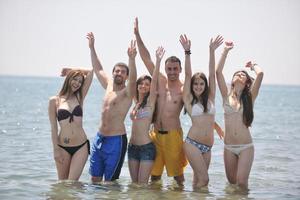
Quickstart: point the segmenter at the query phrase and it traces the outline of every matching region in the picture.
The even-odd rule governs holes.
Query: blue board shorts
[[[91,176],[96,177],[104,177],[106,181],[112,181],[118,179],[120,174],[124,159],[127,148],[127,138],[126,134],[113,136],[104,136],[100,133],[97,133],[96,137],[95,137],[91,146],[90,159],[90,165],[89,172]]]

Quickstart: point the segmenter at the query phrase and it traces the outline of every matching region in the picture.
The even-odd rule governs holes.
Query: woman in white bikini
[[[150,126],[152,122],[152,118],[155,107],[156,100],[157,96],[157,88],[160,65],[161,60],[165,52],[163,48],[159,47],[156,52],[156,65],[154,69],[152,80],[151,81],[151,77],[146,75],[142,76],[137,80],[136,87],[135,105],[130,115],[132,122],[132,131],[130,141],[128,147],[128,160],[130,175],[133,183],[143,184],[147,184],[149,179],[153,164],[156,155],[156,151],[155,146],[150,137],[149,132]]]
[[[185,140],[184,147],[185,153],[194,172],[193,185],[194,188],[200,188],[207,185],[209,181],[208,170],[211,158],[211,151],[214,141],[215,111],[215,92],[216,88],[215,77],[215,50],[223,43],[223,39],[221,36],[217,36],[215,40],[211,39],[209,47],[209,74],[208,81],[204,73],[198,72],[192,75],[190,56],[190,48],[191,44],[186,35],[181,35],[180,41],[185,51],[185,79],[183,93],[184,106],[192,121],[192,125]]]
[[[249,129],[253,120],[253,105],[259,91],[263,77],[263,70],[254,63],[248,62],[245,67],[250,69],[256,73],[256,79],[252,81],[252,79],[245,70],[241,70],[234,73],[229,90],[228,89],[222,72],[227,54],[233,47],[233,42],[225,42],[225,47],[217,67],[216,74],[219,88],[223,99],[224,115],[225,124],[224,155],[225,170],[228,181],[232,184],[236,184],[243,189],[248,189],[248,179],[253,161],[254,155],[254,148],[251,135]]]

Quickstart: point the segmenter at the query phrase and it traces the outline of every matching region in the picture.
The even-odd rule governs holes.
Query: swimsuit
[[[94,139],[91,149],[90,163],[90,167],[89,171],[92,177],[103,177],[104,175],[106,181],[112,181],[119,178],[119,177],[124,160],[125,155],[127,148],[127,138],[126,134],[121,135],[109,136],[105,136],[101,133],[97,133],[96,137]]]
[[[152,114],[149,106],[145,106],[144,108],[140,108],[136,110],[133,110],[133,112],[136,111],[133,117],[132,116],[132,120],[139,120],[148,118],[152,116]]]
[[[90,153],[90,147],[89,140],[86,140],[85,142],[77,146],[63,146],[58,144],[58,146],[65,150],[66,151],[72,156],[82,147],[87,143],[88,153],[89,155]]]
[[[250,144],[244,144],[230,145],[226,145],[225,143],[224,148],[228,150],[234,154],[238,156],[240,155],[241,151],[242,151],[248,148],[253,146],[253,143],[248,143]]]
[[[183,171],[185,166],[187,165],[187,161],[185,155],[183,151],[183,134],[182,129],[172,130],[168,131],[164,130],[158,130],[154,129],[150,134],[150,136],[156,148],[156,155],[151,174],[155,176],[160,176],[163,172],[164,166],[166,166],[167,176],[178,176],[183,175]]]
[[[193,145],[199,149],[201,153],[206,153],[210,151],[212,147],[198,142],[188,137],[186,137],[185,142],[186,142]]]
[[[243,114],[243,108],[242,104],[238,110],[237,110],[232,107],[229,102],[228,97],[223,104],[224,112],[225,115],[229,115],[231,114],[238,113]]]
[[[216,110],[215,109],[214,104],[209,101],[208,100],[207,108],[207,112],[204,112],[204,108],[202,104],[201,103],[197,103],[192,106],[192,110],[191,114],[192,118],[194,116],[201,116],[205,114],[215,115]]]
[[[57,113],[57,117],[58,121],[64,120],[70,117],[69,122],[70,124],[73,120],[74,122],[74,116],[81,117],[83,114],[82,109],[80,105],[77,105],[73,110],[72,112],[69,111],[65,109],[58,109]]]
[[[242,151],[248,148],[253,146],[253,143],[248,143],[250,144],[232,144],[234,145],[229,144],[225,144],[224,147],[224,148],[228,150],[234,154],[238,156],[240,155],[241,151]],[[228,97],[223,104],[224,112],[225,115],[240,114],[242,117],[243,113],[243,107],[242,104],[238,110],[237,110],[232,107],[229,102]]]
[[[207,112],[204,112],[204,108],[202,104],[201,103],[197,103],[192,106],[192,110],[191,117],[197,117],[202,116],[206,114],[208,115],[212,115],[214,116],[216,111],[214,105],[211,101],[208,101],[207,107]],[[204,144],[192,139],[191,138],[187,136],[185,140],[185,142],[193,145],[200,150],[201,153],[206,153],[210,151],[212,147]]]

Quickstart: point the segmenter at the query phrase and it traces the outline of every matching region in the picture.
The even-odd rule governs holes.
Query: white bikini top
[[[237,110],[230,105],[228,97],[224,102],[223,105],[225,115],[226,114],[240,113],[243,114],[243,108],[242,103],[239,109]]]
[[[208,101],[207,107],[208,105],[207,111],[205,114],[204,109],[204,108],[202,104],[200,103],[199,102],[193,105],[192,108],[191,116],[200,116],[206,114],[207,114],[214,115],[216,111],[214,106],[212,102],[211,104],[211,101]]]

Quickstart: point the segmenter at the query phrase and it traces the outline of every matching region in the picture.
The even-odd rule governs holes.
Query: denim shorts
[[[149,143],[144,145],[137,145],[129,144],[128,147],[128,160],[149,161],[151,161],[155,160],[156,153],[156,149],[154,143],[152,142]]]

